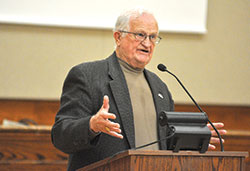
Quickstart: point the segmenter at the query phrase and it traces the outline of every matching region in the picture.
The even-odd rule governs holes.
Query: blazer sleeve
[[[84,67],[78,65],[70,70],[64,82],[60,108],[57,114],[55,119],[55,123],[52,128],[51,134],[53,143],[55,147],[66,153],[74,153],[80,150],[91,148],[95,146],[99,136],[93,137],[93,134],[90,133],[89,126],[89,121],[91,117],[94,113],[92,108],[93,106],[91,98],[91,86],[86,75],[86,72],[84,72]]]

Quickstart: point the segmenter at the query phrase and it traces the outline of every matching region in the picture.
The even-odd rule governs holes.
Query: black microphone
[[[181,82],[177,77],[177,76],[172,73],[166,69],[168,68],[163,64],[159,64],[157,67],[160,71],[165,72],[167,72],[176,78],[176,79],[188,95],[199,110],[200,112],[205,113],[201,108],[196,102],[191,95],[184,86]],[[216,132],[218,136],[220,141],[221,151],[224,151],[224,147],[222,141],[221,135],[220,134],[216,128],[213,124],[209,119],[207,119],[208,121]]]

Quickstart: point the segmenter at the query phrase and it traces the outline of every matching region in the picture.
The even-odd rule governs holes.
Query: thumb
[[[103,108],[107,113],[109,109],[109,98],[106,94],[103,98]]]

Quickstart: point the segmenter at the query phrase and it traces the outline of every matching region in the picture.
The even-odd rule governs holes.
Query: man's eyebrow
[[[149,34],[142,30],[138,30],[133,32],[138,33],[150,35],[157,35],[158,33],[157,32],[149,33]]]

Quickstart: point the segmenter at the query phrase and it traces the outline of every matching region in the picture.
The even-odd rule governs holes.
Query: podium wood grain
[[[140,151],[128,150],[117,155],[92,164],[77,170],[80,171],[140,171],[244,171],[244,159],[248,156],[248,152],[206,152],[205,154],[201,154],[198,152],[184,152],[174,153],[170,151]]]

